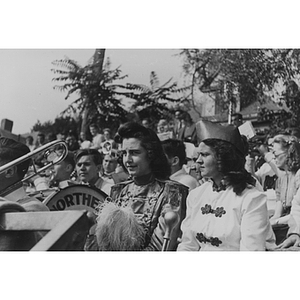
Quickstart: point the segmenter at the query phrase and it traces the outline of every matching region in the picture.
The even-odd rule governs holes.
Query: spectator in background
[[[80,149],[89,149],[91,147],[92,143],[92,142],[87,139],[86,134],[85,132],[80,132],[80,140],[79,138]]]
[[[170,179],[176,181],[189,187],[189,191],[190,191],[200,185],[199,184],[198,181],[184,170],[183,165],[186,164],[186,151],[184,143],[182,141],[174,139],[163,140],[162,143],[163,149],[167,157],[169,164],[171,168],[171,174]]]
[[[52,133],[48,133],[46,137],[46,143],[48,143],[56,140],[57,138],[56,134],[51,132]]]
[[[80,147],[78,142],[74,134],[71,134],[67,136],[66,140],[65,140],[67,144],[68,150],[73,152],[77,151]]]
[[[60,140],[65,141],[66,137],[66,133],[64,132],[62,132],[58,134],[59,141]]]
[[[143,121],[141,122],[143,126],[147,128],[151,128],[151,122],[149,118],[145,118],[141,120]]]
[[[201,172],[201,166],[199,162],[198,163],[199,154],[200,156],[199,148],[195,148],[195,149],[192,156],[192,162],[190,166],[190,170],[189,174],[194,177],[198,181],[199,185],[203,184],[204,182],[208,180],[208,179],[202,177]]]
[[[26,137],[26,146],[31,150],[29,151],[33,151],[35,149],[34,140],[32,136],[30,135]]]
[[[160,119],[157,125],[157,132],[158,134],[167,132],[169,131],[169,127],[168,123],[166,119]]]
[[[39,132],[37,136],[37,139],[35,149],[39,148],[40,147],[46,143],[45,136],[45,134],[41,132]]]
[[[273,229],[276,235],[276,241],[278,245],[285,238],[288,228],[288,224],[292,202],[292,201],[300,186],[300,144],[291,136],[278,135],[274,137],[273,150],[277,166],[281,171],[278,176],[276,184],[276,205],[274,214],[271,218],[270,221],[273,226]]]
[[[92,123],[89,127],[90,132],[92,136],[92,146],[89,148],[96,149],[100,149],[101,147],[101,143],[105,141],[103,134],[101,134],[97,125],[98,124]]]
[[[232,124],[236,126],[237,127],[238,127],[243,124],[243,115],[239,113],[234,113],[233,115],[232,113],[231,119],[232,117],[231,121],[232,119]]]
[[[179,136],[179,131],[181,130],[183,126],[182,117],[182,112],[181,110],[177,110],[175,111],[174,130],[174,136],[177,140]]]
[[[178,139],[183,141],[184,142],[188,142],[194,144],[196,147],[198,143],[197,136],[196,126],[193,121],[189,113],[185,112],[184,112],[182,116],[183,127],[180,130],[178,135]]]
[[[57,187],[61,189],[62,189],[68,186],[76,184],[76,182],[71,179],[71,175],[73,172],[75,168],[75,162],[74,155],[72,152],[68,152],[68,153],[64,160],[57,164],[53,165],[50,171],[50,179],[48,180],[44,177],[39,177],[35,178],[34,183],[35,187],[37,191],[48,190],[49,188],[53,188]]]
[[[54,165],[51,173],[50,182],[50,186],[61,188],[61,189],[71,185],[77,184],[71,178],[71,174],[72,174],[75,168],[75,160],[74,155],[72,152],[68,152],[68,153],[64,160],[59,163]]]
[[[103,153],[108,153],[112,150],[110,149],[116,149],[116,145],[115,141],[111,138],[111,130],[109,128],[105,128],[103,131],[104,140],[101,144],[101,148],[100,148]]]
[[[103,161],[102,165],[101,176],[100,176],[103,180],[103,184],[102,184],[101,188],[108,196],[110,193],[111,187],[115,184],[119,182],[117,174],[115,173],[118,163],[117,151],[113,149],[111,151],[105,154],[103,152]]]

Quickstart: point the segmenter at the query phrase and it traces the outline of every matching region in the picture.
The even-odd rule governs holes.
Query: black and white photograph
[[[3,262],[4,295],[35,299],[104,297],[109,299],[172,298],[177,299],[197,297],[241,299],[264,298],[281,299],[287,296],[285,289],[277,286],[285,276],[291,286],[297,277],[293,273],[300,250],[300,46],[289,39],[295,26],[293,20],[286,29],[277,22],[275,27],[266,17],[272,10],[273,16],[282,17],[284,10],[255,3],[249,4],[247,9],[237,9],[238,2],[197,5],[193,1],[177,4],[131,2],[100,5],[92,1],[78,5],[69,1],[46,4],[42,15],[38,10],[24,23],[25,8],[41,6],[34,1],[20,6],[18,11],[9,5],[7,11],[16,13],[15,17],[3,19],[4,36],[0,46],[0,187],[0,256]],[[28,285],[37,287],[37,293],[29,292]]]

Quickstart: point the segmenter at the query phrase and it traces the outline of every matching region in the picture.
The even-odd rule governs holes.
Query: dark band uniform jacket
[[[131,208],[139,222],[144,228],[146,237],[144,250],[153,250],[162,251],[163,237],[165,233],[165,225],[164,220],[161,214],[163,207],[167,204],[171,204],[173,210],[179,214],[181,221],[185,217],[186,209],[186,199],[188,192],[188,188],[185,186],[176,182],[170,181],[162,181],[154,178],[151,182],[144,185],[138,185],[131,181],[120,183],[113,186],[111,192],[111,197],[116,204],[122,207],[131,207]],[[181,235],[180,230],[180,223],[174,229],[172,233],[169,246],[169,250],[176,250],[178,241]]]

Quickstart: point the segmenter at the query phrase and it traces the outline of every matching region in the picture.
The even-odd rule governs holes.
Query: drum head
[[[29,193],[28,195],[29,197],[33,197],[41,201],[42,202],[48,198],[49,196],[54,195],[58,192],[58,189],[46,189],[48,190],[35,191],[37,192]]]
[[[71,185],[46,198],[43,202],[51,211],[74,210],[86,210],[95,213],[96,211],[96,207],[100,204],[104,202],[108,195],[102,191],[96,188],[85,185]]]

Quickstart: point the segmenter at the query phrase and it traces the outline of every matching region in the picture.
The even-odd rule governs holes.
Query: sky
[[[55,82],[51,81],[56,75],[50,70],[54,67],[51,63],[56,60],[63,59],[65,56],[78,62],[81,66],[85,66],[94,53],[95,49],[90,48],[88,49],[0,49],[0,102],[2,109],[0,113],[0,120],[5,119],[13,120],[13,133],[18,134],[23,134],[29,132],[39,119],[42,123],[49,120],[52,121],[76,98],[73,97],[69,100],[64,100],[66,93],[53,89]],[[119,67],[122,71],[122,75],[128,75],[124,82],[145,84],[149,85],[150,81],[150,72],[155,71],[159,79],[161,85],[172,78],[172,81],[179,82],[182,78],[182,59],[177,56],[179,49],[166,49],[107,49],[105,56],[110,58],[112,69]]]

